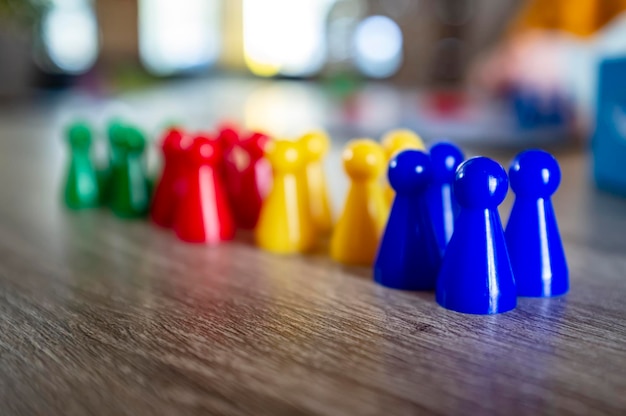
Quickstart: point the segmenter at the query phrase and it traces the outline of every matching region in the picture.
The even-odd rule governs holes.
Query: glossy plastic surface
[[[407,150],[397,154],[389,164],[388,179],[396,194],[374,265],[374,278],[377,283],[392,288],[406,290],[434,290],[441,262],[441,255],[433,229],[426,197],[426,192],[432,180],[432,168],[429,156],[421,151],[415,150]]]
[[[456,170],[463,161],[464,156],[461,150],[453,144],[445,142],[440,142],[431,147],[430,151],[430,155],[433,171],[433,180],[427,191],[427,198],[431,217],[435,234],[440,248],[443,253],[451,237],[454,230],[454,224],[460,209],[452,190]]]
[[[232,239],[235,231],[234,221],[230,209],[223,181],[219,171],[219,166],[222,156],[222,152],[218,141],[205,136],[197,136],[185,151],[184,155],[186,170],[185,189],[176,210],[173,228],[180,239],[187,242],[213,244]]]
[[[263,201],[271,186],[272,179],[271,168],[264,154],[264,150],[269,140],[268,136],[260,133],[252,133],[244,137],[240,137],[232,130],[222,130],[221,135],[222,144],[225,150],[223,165],[223,171],[230,203],[237,226],[243,229],[254,229],[258,221]]]
[[[411,149],[420,150],[424,150],[425,148],[423,141],[419,135],[408,129],[395,129],[386,133],[381,139],[381,144],[385,152],[387,165],[389,163],[395,154],[403,150]],[[388,182],[385,185],[385,197],[390,207],[393,202],[395,194]]]
[[[150,217],[155,224],[165,227],[172,227],[177,205],[184,191],[185,176],[184,161],[185,133],[180,129],[170,129],[165,135],[161,144],[161,148],[163,159],[163,169],[155,190],[152,201],[150,213]]]
[[[508,311],[515,308],[517,295],[515,282],[501,223],[497,208],[505,198],[508,188],[507,174],[497,162],[484,157],[476,157],[463,162],[457,170],[454,185],[454,191],[460,206],[461,211],[455,225],[454,233],[446,249],[437,283],[436,296],[437,302],[445,308],[464,313],[479,314],[494,314]]]
[[[547,297],[561,295],[568,291],[569,283],[567,263],[551,199],[560,184],[561,174],[558,163],[554,157],[548,153],[540,150],[529,150],[519,154],[514,160],[509,171],[511,185],[516,197],[506,229],[505,234],[512,266],[516,281],[518,296]]]
[[[70,126],[67,130],[66,136],[69,153],[69,160],[64,189],[64,199],[67,206],[72,209],[81,209],[97,207],[100,203],[100,189],[98,177],[91,158],[92,133],[88,125],[81,123],[77,123]]]
[[[109,181],[107,188],[109,204],[115,215],[124,218],[142,217],[148,212],[150,201],[150,191],[146,173],[144,156],[145,146],[145,140],[141,132],[131,126],[119,126],[112,132],[111,141],[111,161]]]
[[[330,199],[328,194],[326,177],[324,171],[324,160],[330,148],[330,139],[324,131],[312,131],[301,137],[300,140],[307,152],[307,164],[306,171],[309,195],[309,200],[311,216],[317,230],[321,234],[329,234],[333,226],[333,221],[330,206]]]
[[[101,203],[103,205],[109,206],[111,198],[111,189],[114,166],[118,161],[115,152],[116,148],[124,146],[125,128],[127,127],[123,122],[113,119],[115,120],[110,121],[107,127],[108,155],[108,164],[98,172],[98,176],[100,185]]]
[[[256,241],[259,247],[267,251],[279,254],[290,254],[310,251],[314,247],[315,237],[315,228],[310,215],[306,177],[306,151],[299,142],[276,140],[268,143],[266,150],[266,155],[272,167],[273,175],[273,183],[272,188],[264,202],[255,232]]]
[[[330,255],[334,259],[342,264],[372,266],[378,246],[389,212],[380,180],[386,164],[385,154],[381,146],[373,140],[365,139],[358,139],[350,142],[345,148],[342,156],[345,170],[350,178],[351,183],[342,213],[334,229],[331,239]]]

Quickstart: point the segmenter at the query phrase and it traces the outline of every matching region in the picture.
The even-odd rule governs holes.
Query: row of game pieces
[[[388,287],[407,290],[435,290],[437,302],[445,308],[464,313],[489,314],[505,312],[516,308],[517,296],[546,297],[562,295],[569,290],[569,282],[567,264],[551,200],[559,185],[561,177],[559,165],[553,156],[541,150],[530,150],[520,153],[511,164],[508,177],[504,169],[495,161],[485,157],[476,157],[463,162],[455,169],[447,169],[448,165],[439,163],[437,154],[430,155],[420,151],[408,150],[395,155],[389,166],[388,177],[397,194],[374,263],[374,277],[377,282]],[[430,193],[434,187],[444,206],[455,206],[459,209],[444,210],[444,214],[458,213],[451,218],[453,231],[444,249],[440,249],[434,231],[429,203]],[[508,193],[508,179],[516,196],[505,232],[497,209]]]
[[[415,149],[425,148],[418,136],[407,130],[391,131],[380,143],[367,139],[352,140],[343,152],[344,168],[351,181],[343,212],[334,227],[330,211],[322,161],[329,148],[329,138],[322,132],[311,132],[294,141],[269,139],[262,134],[254,133],[242,137],[234,128],[224,128],[213,138],[203,135],[190,136],[177,129],[169,130],[162,141],[164,168],[152,199],[150,216],[156,224],[174,229],[179,238],[186,241],[215,243],[233,238],[235,226],[254,230],[259,248],[276,253],[304,253],[313,249],[321,237],[331,232],[330,255],[343,264],[374,265],[375,280],[385,286],[409,290],[437,290],[437,302],[450,309],[471,313],[495,313],[513,309],[516,296],[553,296],[567,292],[567,267],[549,197],[559,185],[560,173],[556,160],[544,152],[532,151],[520,155],[511,168],[511,178],[517,197],[504,239],[497,208],[508,191],[506,172],[497,163],[485,158],[475,158],[461,164],[464,155],[451,143],[437,143],[427,154]],[[109,128],[112,157],[106,186],[110,201],[130,198],[111,198],[112,194],[121,190],[131,195],[133,186],[120,187],[118,183],[133,182],[115,178],[115,154],[120,152],[119,143],[129,142],[121,148],[143,149],[134,128]],[[89,141],[72,139],[84,135],[84,128],[75,126],[70,131],[70,143]],[[390,159],[388,176],[393,190],[380,179]],[[72,188],[73,175],[71,166],[66,190]],[[395,191],[396,195],[390,217],[388,211]]]
[[[190,134],[174,127],[166,131],[160,143],[164,168],[153,188],[153,181],[147,176],[145,159],[146,139],[138,128],[119,122],[113,122],[107,127],[108,159],[105,169],[98,169],[102,161],[95,161],[92,154],[93,130],[85,123],[77,123],[68,127],[67,135],[70,152],[70,161],[65,186],[65,202],[71,209],[78,209],[109,206],[116,215],[125,218],[143,217],[148,214],[153,222],[161,226],[174,228],[181,239],[192,242],[216,243],[231,238],[235,227],[251,230],[256,228],[262,206],[272,187],[273,175],[289,163],[298,174],[295,187],[290,186],[286,198],[299,201],[288,206],[306,206],[304,221],[288,221],[304,228],[295,234],[306,237],[279,241],[280,237],[258,233],[260,246],[274,252],[293,253],[310,251],[317,240],[313,235],[327,235],[334,227],[323,164],[330,147],[330,138],[322,131],[311,131],[294,141],[270,140],[266,135],[257,132],[241,133],[233,126],[222,126],[216,134]],[[422,140],[414,133],[407,130],[393,130],[382,139],[387,162],[393,153],[403,148],[424,148]],[[193,221],[187,217],[198,217],[201,223],[180,228],[194,228],[194,233],[181,230],[173,225],[184,195],[204,205],[193,215],[183,210],[181,221]],[[205,177],[209,169],[204,165],[210,165],[215,176],[210,187],[202,180],[204,194],[213,195],[210,202],[205,195],[201,201],[191,193],[201,191],[187,186],[200,169]],[[271,223],[276,213],[284,211],[281,203],[274,209],[268,208],[264,223]],[[390,206],[394,193],[387,184],[385,192],[386,204]],[[225,208],[227,212],[209,221],[206,212],[221,213]],[[298,214],[297,210],[287,216],[278,213],[278,217],[291,218]],[[279,194],[270,200],[282,199]],[[290,230],[286,235],[294,235],[294,230]]]
[[[69,150],[69,162],[64,190],[65,205],[73,209],[95,208],[106,204],[116,215],[127,218],[142,217],[147,213],[150,205],[152,184],[146,173],[144,154],[147,140],[140,130],[122,123],[114,122],[109,125],[107,134],[108,142],[108,160],[104,169],[98,169],[92,155],[93,133],[87,123],[75,123],[68,128],[67,135]]]
[[[66,134],[70,154],[64,190],[65,204],[73,210],[107,206],[118,216],[124,218],[142,218],[149,214],[155,223],[168,227],[173,225],[174,199],[184,193],[184,175],[188,174],[196,159],[206,156],[207,146],[213,146],[216,142],[213,135],[198,134],[193,138],[176,129],[168,130],[160,145],[165,161],[165,167],[155,187],[148,174],[145,153],[147,141],[143,133],[136,127],[120,122],[112,122],[107,129],[108,157],[106,163],[94,160],[92,149],[95,140],[93,132],[87,123],[78,122],[68,127]],[[214,158],[220,161],[220,176],[228,176],[229,197],[233,197],[232,204],[236,209],[238,224],[245,228],[254,228],[257,215],[254,211],[260,209],[261,195],[255,200],[250,194],[257,190],[261,192],[271,184],[271,172],[266,163],[256,163],[264,158],[263,148],[269,137],[259,133],[251,133],[241,139],[232,129],[223,128],[219,136],[220,146],[216,146]],[[229,149],[227,160],[221,161],[225,147]],[[225,190],[221,186],[216,192],[223,194]],[[170,188],[176,188],[175,193],[170,193]],[[251,210],[253,215],[246,215]]]

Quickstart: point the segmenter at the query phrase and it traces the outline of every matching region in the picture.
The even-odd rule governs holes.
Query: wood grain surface
[[[278,257],[252,247],[250,235],[240,235],[235,242],[215,247],[182,244],[170,233],[140,221],[120,221],[104,209],[71,214],[62,207],[59,190],[64,165],[63,148],[55,126],[55,113],[3,109],[0,118],[0,415],[409,415],[421,414],[625,415],[626,407],[626,201],[594,190],[588,179],[587,156],[581,152],[557,153],[563,168],[563,184],[554,199],[571,271],[571,293],[557,299],[521,299],[517,310],[497,316],[468,316],[438,308],[431,293],[408,293],[375,286],[368,269],[340,267],[322,253],[310,256]],[[341,180],[338,166],[330,174],[333,185]],[[508,163],[511,153],[494,154],[502,163]],[[506,221],[510,198],[501,210]]]

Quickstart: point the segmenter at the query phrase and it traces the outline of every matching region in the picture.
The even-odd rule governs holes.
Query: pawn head
[[[127,127],[124,132],[125,143],[127,148],[129,152],[134,153],[138,153],[142,152],[145,148],[146,144],[146,140],[142,132],[136,128],[132,127]]]
[[[267,158],[275,171],[280,172],[295,172],[305,167],[306,163],[305,150],[299,142],[287,140],[270,140],[265,149]]]
[[[373,180],[379,177],[384,172],[386,161],[385,154],[381,146],[371,139],[355,139],[348,143],[343,152],[342,157],[345,170],[352,180]]]
[[[387,159],[390,160],[397,153],[403,150],[410,149],[424,150],[425,148],[424,144],[419,135],[408,129],[396,129],[388,132],[381,138],[381,145],[383,146]]]
[[[236,145],[239,141],[239,135],[236,126],[233,124],[227,123],[223,123],[219,128],[218,139],[221,143],[224,148],[228,148]]]
[[[127,127],[122,121],[116,120],[112,120],[109,124],[107,128],[107,133],[108,139],[111,145],[120,147],[124,145],[125,137],[125,131]]]
[[[242,147],[246,150],[252,160],[256,160],[260,159],[264,156],[266,148],[269,142],[269,136],[262,133],[257,132],[253,132],[251,135],[241,142]]]
[[[163,152],[166,156],[174,154],[179,152],[183,150],[184,144],[184,134],[182,130],[177,128],[172,128],[167,131],[162,141],[161,146]]]
[[[80,122],[70,125],[67,130],[67,138],[69,143],[72,148],[79,149],[86,149],[90,147],[92,140],[92,134],[89,126],[85,123]]]
[[[320,161],[328,152],[330,148],[330,139],[327,134],[327,133],[321,130],[315,130],[307,133],[300,138],[300,141],[306,150],[308,160],[312,162],[315,161]]]
[[[418,194],[427,188],[432,178],[432,168],[430,159],[428,155],[422,151],[410,149],[402,151],[394,156],[389,165],[388,172],[388,179],[393,189],[399,194]]]
[[[556,192],[561,180],[561,174],[558,162],[551,154],[541,150],[527,150],[517,155],[513,161],[509,170],[509,174],[512,190],[518,195],[547,198]]]
[[[221,159],[221,149],[218,141],[209,137],[208,135],[199,135],[194,138],[192,143],[187,149],[187,153],[190,163],[196,165],[217,165]]]
[[[474,157],[462,163],[457,170],[454,182],[454,193],[458,202],[462,207],[483,209],[490,208],[496,208],[505,199],[508,189],[508,181],[506,173],[502,166],[494,160],[484,157]]]
[[[464,160],[464,156],[461,150],[456,146],[450,143],[444,142],[440,142],[431,147],[430,154],[433,172],[433,181],[439,183],[452,183],[454,180],[456,171],[458,167]]]

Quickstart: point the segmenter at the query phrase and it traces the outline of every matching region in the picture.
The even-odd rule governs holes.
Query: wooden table
[[[120,221],[105,210],[69,213],[60,204],[59,189],[64,165],[62,148],[51,112],[2,109],[0,119],[0,415],[194,415],[198,414],[257,415],[308,414],[330,415],[497,414],[572,414],[625,415],[626,407],[626,201],[594,190],[588,182],[587,156],[579,152],[559,153],[564,181],[554,200],[571,270],[571,293],[556,299],[521,299],[517,310],[497,316],[468,316],[438,308],[431,293],[407,293],[376,286],[368,269],[340,267],[322,254],[304,257],[278,257],[254,248],[245,234],[235,242],[215,247],[185,245],[169,233],[141,221]],[[338,165],[331,174],[332,184],[340,176]],[[507,164],[511,154],[494,155]],[[502,210],[507,217],[509,200]]]

